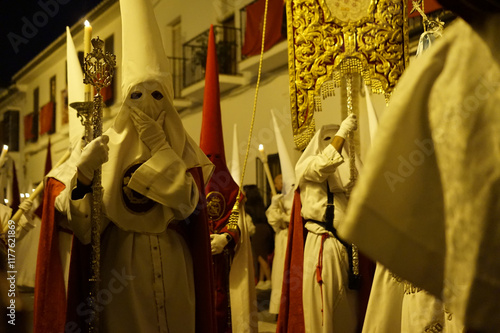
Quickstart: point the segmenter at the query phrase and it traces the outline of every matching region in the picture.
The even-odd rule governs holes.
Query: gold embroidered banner
[[[292,124],[295,143],[298,149],[304,149],[315,132],[314,117],[315,97],[320,95],[322,84],[330,80],[338,87],[343,76],[348,73],[360,73],[366,83],[374,93],[383,93],[387,96],[392,92],[408,61],[407,0],[287,0],[287,11],[288,47]]]

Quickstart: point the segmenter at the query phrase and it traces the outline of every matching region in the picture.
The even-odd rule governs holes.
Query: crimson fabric
[[[15,163],[13,160],[13,172],[12,193],[12,204],[11,202],[10,207],[12,210],[13,214],[18,211],[20,202],[20,194],[16,170]]]
[[[437,1],[438,0],[425,0],[423,1],[424,5],[424,11],[426,14],[437,10],[442,8],[442,4],[441,6]],[[408,0],[408,12],[409,14],[412,9],[413,7],[412,0]],[[411,14],[410,13],[408,17],[413,17],[420,16],[420,12],[416,11]]]
[[[376,266],[375,262],[371,260],[360,251],[358,250],[359,273],[361,277],[361,283],[360,288],[358,294],[358,331],[361,332],[363,325],[369,298]]]
[[[212,230],[218,233],[227,232],[231,234],[235,241],[234,245],[239,242],[239,237],[238,233],[227,230],[226,225],[235,203],[239,188],[233,179],[227,167],[225,155],[221,115],[218,66],[213,27],[211,25],[209,34],[205,80],[204,100],[200,141],[200,147],[210,160],[215,166],[213,174],[205,189],[205,193],[218,192],[223,196],[225,203],[222,207],[222,211],[219,218],[209,220]]]
[[[45,162],[44,176],[48,174],[51,171],[52,167],[51,149],[51,145],[50,138],[49,139],[47,149],[46,161]],[[43,198],[42,196],[42,200],[37,208],[34,213],[39,217],[42,218],[43,204]]]
[[[59,252],[59,240],[57,228],[55,220],[55,212],[54,205],[55,199],[66,186],[53,178],[48,178],[46,184],[44,194],[44,204],[37,259],[35,284],[34,305],[34,333],[53,333],[64,332],[65,327],[66,305],[66,301],[64,279],[64,275]]]
[[[91,277],[91,262],[92,244],[84,245],[73,235],[68,283],[68,291],[66,307],[66,326],[68,331],[73,332],[79,331],[75,328],[81,329],[81,332],[89,332],[89,324],[86,320],[90,319],[90,315],[88,299],[90,295],[91,286],[89,280]],[[82,305],[85,305],[84,310],[82,312]]]
[[[55,103],[51,101],[42,107],[40,113],[40,133],[41,135],[47,133],[53,133],[55,130],[54,126],[55,124]]]
[[[34,139],[33,126],[33,120],[34,114],[32,113],[29,114],[24,116],[24,137],[25,141],[28,141]]]
[[[227,254],[224,252],[212,256],[214,272],[214,280],[216,295],[215,299],[216,305],[217,331],[220,333],[231,333],[232,329],[230,324],[231,318],[229,312],[229,291],[227,287],[229,286],[229,271],[231,262],[234,255],[234,251],[230,251],[232,252]]]
[[[230,243],[230,247],[239,242],[239,233],[233,230],[229,231],[227,225],[234,205],[236,201],[239,188],[233,179],[227,167],[224,148],[220,101],[219,78],[214,32],[212,24],[209,33],[206,67],[202,126],[200,138],[200,147],[215,166],[213,174],[204,191],[210,195],[207,199],[210,206],[212,195],[218,195],[220,200],[216,206],[215,213],[208,214],[208,223],[211,233],[230,233],[235,242]],[[232,250],[228,258],[224,253],[213,257],[214,273],[214,286],[216,302],[217,328],[218,333],[232,332],[230,322],[228,290],[229,282],[229,265],[234,254]]]
[[[242,48],[242,54],[246,56],[258,55],[261,51],[262,43],[262,39],[263,23],[265,7],[265,0],[259,0],[254,3],[246,7],[247,18],[244,44]],[[278,42],[283,39],[281,32],[284,4],[283,0],[268,0],[268,7],[265,36],[264,51],[268,50]]]
[[[187,241],[190,247],[192,256],[196,297],[196,333],[213,333],[217,332],[216,327],[215,302],[213,290],[214,286],[211,249],[209,234],[205,194],[203,187],[203,177],[202,170],[200,167],[189,170],[197,184],[200,193],[198,206],[193,213],[186,221],[188,238]]]
[[[305,332],[302,293],[304,246],[307,233],[301,214],[301,203],[299,190],[295,191],[289,227],[289,231],[285,261],[281,301],[277,324],[277,333],[301,333]]]

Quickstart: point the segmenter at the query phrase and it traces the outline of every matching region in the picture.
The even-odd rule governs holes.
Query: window
[[[32,142],[36,142],[38,139],[39,109],[40,105],[39,104],[39,89],[38,87],[34,89],[33,94],[33,117],[31,130],[32,138]]]

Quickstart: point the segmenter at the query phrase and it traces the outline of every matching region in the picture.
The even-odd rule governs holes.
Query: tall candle
[[[8,151],[8,145],[3,145],[3,147],[2,152],[0,156],[0,160],[3,160]]]
[[[264,146],[261,144],[259,144],[259,148],[258,149],[260,153],[261,161],[264,163],[268,162],[267,161],[267,157],[264,151]]]
[[[87,19],[84,24],[84,59],[86,58],[87,54],[91,52],[92,27],[88,21]],[[91,98],[91,85],[86,83],[84,93],[85,91],[85,100],[90,102]]]
[[[6,160],[6,155],[8,151],[8,145],[3,145],[3,147],[0,157],[0,167],[2,167]]]
[[[271,191],[271,193],[273,196],[277,194],[274,184],[274,181],[271,174],[268,163],[267,159],[267,155],[265,154],[264,147],[261,143],[259,146],[259,150],[264,168],[267,178]]]

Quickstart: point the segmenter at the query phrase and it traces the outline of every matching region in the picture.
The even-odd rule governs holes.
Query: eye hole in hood
[[[154,99],[159,100],[160,100],[164,97],[162,93],[156,90],[157,91],[152,92],[151,95]]]
[[[142,92],[136,91],[131,93],[130,98],[134,100],[138,99],[142,97]]]

